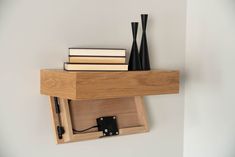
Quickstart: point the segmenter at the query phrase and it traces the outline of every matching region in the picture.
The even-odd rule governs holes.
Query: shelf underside
[[[151,95],[168,94],[179,93],[179,71],[166,71],[162,70],[142,71],[115,72],[69,72],[61,70],[48,70],[44,69],[46,70],[41,70],[41,94],[52,96],[56,96],[62,98],[77,100],[101,99],[126,97]]]
[[[95,128],[78,134],[73,133],[72,129],[81,130],[96,125],[96,118],[100,117],[109,116],[116,116],[119,130],[119,135],[123,135],[137,133],[142,133],[148,131],[148,127],[146,115],[142,97],[137,97],[115,98],[111,99],[89,100],[73,100],[68,103],[68,100],[60,98],[59,100],[61,108],[61,117],[62,125],[65,129],[65,133],[62,139],[58,139],[58,134],[56,128],[58,124],[58,119],[56,116],[53,97],[50,97],[53,124],[55,133],[56,143],[62,143],[78,141],[93,139],[95,139],[103,137],[103,133]]]

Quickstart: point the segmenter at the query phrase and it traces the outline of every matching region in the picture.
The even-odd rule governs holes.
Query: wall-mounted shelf
[[[41,70],[41,94],[48,95],[50,96],[50,101],[53,125],[56,137],[56,143],[62,143],[92,139],[103,137],[104,133],[96,128],[77,134],[73,133],[73,129],[80,130],[96,125],[96,117],[113,116],[117,117],[118,127],[119,131],[118,135],[122,135],[129,134],[147,132],[148,128],[147,118],[142,96],[148,95],[171,94],[179,92],[179,71],[166,71],[162,70],[144,71],[118,72],[69,72],[61,70]],[[59,138],[57,127],[61,125],[65,131],[62,136],[62,138]],[[55,98],[58,98],[58,102],[60,113],[57,113]]]
[[[154,95],[178,93],[179,87],[179,71],[164,71],[160,70],[148,71],[140,71],[118,72],[69,72],[61,70],[41,70],[41,93],[47,95],[60,97],[70,99],[79,99],[77,100],[86,99],[93,99],[116,98],[134,96]]]

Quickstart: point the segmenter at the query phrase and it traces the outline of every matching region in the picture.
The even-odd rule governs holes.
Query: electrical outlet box
[[[103,133],[104,138],[106,136],[111,136],[118,135],[119,133],[117,122],[117,117],[115,116],[108,116],[104,117],[101,117],[96,119],[98,128],[98,131],[102,131]]]

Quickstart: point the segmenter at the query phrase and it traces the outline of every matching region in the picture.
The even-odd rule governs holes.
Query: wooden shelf
[[[146,71],[112,72],[69,72],[61,70],[41,70],[41,94],[60,97],[63,98],[80,100],[85,99],[95,99],[114,98],[134,96],[156,95],[163,94],[171,94],[179,92],[179,71],[168,71],[158,70]]]
[[[142,96],[149,95],[170,94],[179,93],[179,71],[167,71],[163,70],[120,72],[69,72],[61,70],[55,70],[45,69],[41,71],[41,94],[48,95],[50,99],[51,113],[56,142],[57,144],[101,138],[104,134],[96,128],[77,134],[73,133],[73,129],[80,130],[96,125],[96,118],[108,116],[115,116],[117,120],[119,135],[123,135],[148,132],[149,131],[145,107]],[[62,125],[65,131],[61,138],[59,138],[57,127]],[[56,96],[58,99],[60,110],[60,114],[56,113],[55,100]]]

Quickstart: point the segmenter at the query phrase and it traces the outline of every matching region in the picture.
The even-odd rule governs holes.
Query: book
[[[104,49],[98,48],[69,48],[69,56],[120,56],[125,57],[126,55],[126,50],[124,49],[108,49],[102,48]]]
[[[77,71],[75,70],[82,71],[128,71],[128,65],[126,64],[84,64],[68,63],[64,63],[64,70],[71,71]]]
[[[126,63],[126,58],[124,57],[84,57],[72,56],[70,57],[69,58],[69,62],[72,63],[108,63],[112,64],[119,63]]]

